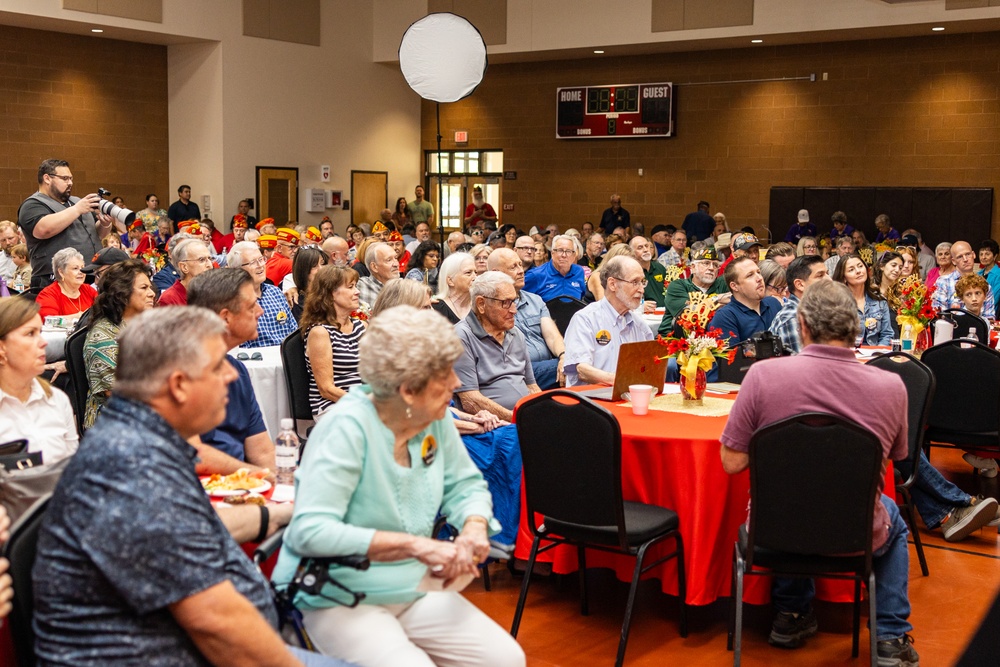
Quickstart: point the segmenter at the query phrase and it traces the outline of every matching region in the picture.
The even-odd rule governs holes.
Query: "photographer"
[[[73,178],[66,160],[48,159],[41,163],[38,169],[39,190],[21,203],[18,216],[18,224],[24,230],[32,270],[31,289],[40,289],[52,283],[52,259],[58,250],[73,247],[86,258],[92,257],[101,247],[101,239],[111,231],[113,220],[98,211],[100,196],[94,192],[82,198],[72,197]]]

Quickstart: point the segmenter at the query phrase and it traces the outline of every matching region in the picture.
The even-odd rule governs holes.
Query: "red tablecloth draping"
[[[617,404],[604,403],[619,421],[622,434],[622,465],[624,498],[670,508],[678,513],[684,546],[687,577],[687,603],[703,606],[731,594],[731,567],[734,544],[740,525],[746,521],[749,498],[749,473],[728,475],[721,466],[719,438],[728,417],[705,417],[652,410],[645,416],[634,416],[630,409]],[[630,581],[635,562],[631,557],[588,549],[587,566],[612,568],[622,581]],[[560,545],[541,555],[538,562],[551,562],[554,573],[565,574],[578,570],[575,548]],[[817,595],[825,601],[852,602],[853,588],[850,582],[834,580],[817,580]],[[676,560],[670,560],[647,573],[644,578],[658,578],[665,593],[677,595]],[[526,505],[522,486],[521,517],[515,553],[516,558],[527,560],[533,538],[527,519]],[[746,580],[744,601],[764,605],[769,599],[769,578],[751,577]],[[895,489],[891,467],[886,476],[886,494],[894,498]],[[655,560],[659,550],[673,548],[670,540],[647,554],[648,563]]]

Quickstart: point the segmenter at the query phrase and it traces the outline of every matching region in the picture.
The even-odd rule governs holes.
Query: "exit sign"
[[[455,131],[454,136],[454,140],[456,144],[464,144],[468,143],[468,131]]]
[[[514,211],[516,206],[512,203],[504,203],[502,209],[504,211]]]

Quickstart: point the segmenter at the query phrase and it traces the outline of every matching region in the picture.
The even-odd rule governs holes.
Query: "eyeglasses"
[[[266,264],[266,259],[262,256],[256,259],[249,262],[246,262],[240,265],[240,267],[255,266],[261,266]]]
[[[183,260],[178,261],[185,262],[195,262],[201,264],[211,264],[212,262],[210,257],[206,256],[206,257],[195,258],[191,258]]]
[[[536,252],[536,248],[533,246],[523,246],[519,247],[515,247],[515,250],[519,251],[523,251],[527,252],[532,253]]]
[[[786,285],[781,286],[769,284],[765,286],[776,292],[781,293],[788,291],[788,286]]]
[[[559,248],[561,249],[553,249],[551,252],[554,254],[575,254],[575,250],[571,249],[565,249]]]
[[[510,309],[511,305],[516,303],[516,299],[501,299],[490,297],[485,297],[486,299],[497,302],[502,310],[506,310]]]
[[[68,176],[56,174],[49,174],[54,178],[58,178],[68,183],[74,181],[73,176]]]
[[[244,352],[237,353],[237,359],[243,361],[251,360],[256,361],[263,361],[262,352],[255,352],[250,355]]]
[[[615,278],[614,276],[609,276],[620,282],[625,283],[630,285],[634,288],[645,288],[648,284],[648,280],[644,279],[637,279],[630,281],[619,278]]]

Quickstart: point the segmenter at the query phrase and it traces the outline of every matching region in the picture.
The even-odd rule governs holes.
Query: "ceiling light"
[[[603,50],[594,50],[593,53],[596,54],[603,54],[606,52]]]
[[[103,33],[104,31],[103,29],[95,28],[91,29],[92,34],[93,33]]]
[[[755,39],[751,40],[752,45],[753,44],[759,44],[763,43],[763,40],[761,39]]]
[[[938,26],[932,28],[932,31],[939,32],[943,31],[946,29],[944,27]]]

